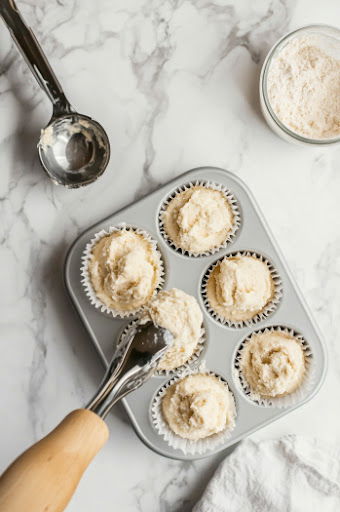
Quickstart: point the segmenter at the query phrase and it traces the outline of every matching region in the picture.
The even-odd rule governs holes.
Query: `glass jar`
[[[261,108],[265,119],[272,130],[287,141],[305,145],[318,145],[320,146],[336,144],[340,142],[340,135],[332,138],[325,138],[321,139],[309,138],[295,132],[287,126],[278,118],[270,104],[267,87],[268,73],[272,62],[278,55],[285,45],[294,38],[306,35],[314,35],[319,36],[325,40],[332,41],[332,54],[335,50],[336,57],[340,60],[340,31],[338,28],[325,25],[309,25],[293,31],[282,37],[270,50],[263,64],[260,77],[259,87]]]

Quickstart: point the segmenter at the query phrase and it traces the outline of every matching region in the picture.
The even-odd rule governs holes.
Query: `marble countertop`
[[[31,23],[74,107],[102,122],[112,143],[112,159],[104,176],[88,188],[70,191],[52,184],[39,167],[35,146],[40,128],[47,123],[51,109],[1,22],[0,29],[0,158],[1,300],[0,419],[1,444],[0,469],[4,469],[17,454],[51,429],[67,412],[87,402],[102,375],[101,363],[63,289],[62,264],[66,248],[82,230],[114,211],[190,168],[202,165],[225,167],[240,176],[254,193],[325,337],[331,355],[328,374],[322,390],[310,403],[252,436],[257,440],[294,432],[339,441],[340,413],[335,411],[340,383],[340,237],[339,233],[340,147],[321,149],[289,145],[271,132],[260,115],[258,96],[258,81],[261,65],[268,48],[285,32],[306,23],[332,23],[340,18],[339,0],[310,1],[306,0],[201,0],[197,1],[157,0],[18,0],[26,19]],[[117,406],[107,419],[112,437],[87,471],[68,511],[183,512],[190,511],[223,454],[194,463],[166,460],[147,449],[134,434],[124,410]]]

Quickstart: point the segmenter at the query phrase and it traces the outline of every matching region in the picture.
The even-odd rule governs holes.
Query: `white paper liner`
[[[159,260],[158,279],[158,283],[149,301],[155,296],[162,287],[164,282],[164,266],[162,256],[158,248],[157,242],[145,231],[137,227],[129,225],[125,223],[119,223],[118,225],[108,228],[108,230],[102,230],[94,235],[92,239],[87,244],[81,258],[81,282],[84,288],[85,293],[94,307],[98,309],[103,313],[109,314],[114,317],[123,318],[134,316],[142,309],[144,305],[134,310],[124,311],[120,311],[110,308],[99,300],[92,285],[89,272],[89,264],[92,254],[92,250],[99,240],[104,237],[118,231],[132,231],[142,236],[151,244],[153,249],[157,255]]]
[[[285,408],[290,407],[300,402],[306,398],[315,384],[315,373],[312,350],[310,346],[302,335],[293,329],[281,326],[273,326],[252,332],[248,337],[244,339],[237,351],[234,363],[233,376],[237,386],[249,399],[257,405],[264,407],[270,407]],[[305,374],[303,380],[297,389],[291,393],[280,397],[267,399],[256,393],[251,389],[241,371],[240,364],[244,347],[254,334],[268,333],[273,331],[285,333],[296,339],[300,344],[304,352],[305,360]]]
[[[168,377],[183,371],[190,367],[192,368],[198,361],[200,357],[205,346],[207,340],[206,331],[203,324],[201,330],[200,338],[194,352],[186,362],[180,366],[174,369],[168,370],[163,369],[159,369],[155,371],[154,376],[161,377]],[[140,321],[138,318],[128,323],[123,329],[118,339],[118,347],[124,346],[132,329],[136,327]]]
[[[209,315],[222,325],[232,328],[243,328],[253,326],[266,319],[277,310],[283,295],[283,288],[281,278],[277,270],[271,262],[259,253],[248,251],[240,251],[236,252],[230,253],[219,259],[209,266],[203,277],[201,285],[201,294],[204,305]],[[213,270],[225,259],[232,258],[238,256],[250,256],[266,264],[271,276],[274,286],[274,293],[272,298],[261,312],[257,313],[251,318],[249,320],[237,321],[232,321],[225,318],[218,314],[211,306],[208,298],[207,289],[207,284]]]
[[[236,416],[237,415],[234,395],[231,391],[226,381],[219,375],[205,368],[204,362],[199,368],[193,369],[187,368],[170,380],[156,392],[151,403],[151,420],[154,427],[157,432],[172,448],[181,450],[185,454],[202,454],[215,449],[226,442],[235,426]],[[181,380],[188,375],[200,374],[211,375],[218,378],[226,387],[231,394],[232,398],[233,418],[230,425],[223,431],[207,438],[195,441],[184,439],[176,435],[168,426],[163,417],[161,407],[161,403],[167,389],[173,384]]]
[[[158,215],[159,229],[162,236],[166,242],[172,249],[181,254],[190,257],[199,257],[211,255],[230,245],[235,238],[241,224],[241,218],[240,211],[237,199],[229,189],[223,185],[211,181],[201,180],[195,180],[197,181],[187,183],[176,188],[163,202]],[[176,245],[174,241],[169,237],[164,227],[163,216],[171,200],[178,194],[196,186],[199,186],[219,191],[223,193],[231,209],[233,216],[233,224],[231,230],[230,230],[224,243],[208,251],[205,251],[201,253],[193,253],[183,249]]]

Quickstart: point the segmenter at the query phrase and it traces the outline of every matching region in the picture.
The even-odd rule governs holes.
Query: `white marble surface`
[[[239,175],[252,189],[320,325],[331,355],[327,381],[318,396],[304,407],[253,436],[256,440],[291,432],[316,435],[334,442],[340,438],[339,390],[340,382],[340,237],[339,233],[340,147],[324,149],[293,147],[272,134],[260,116],[257,89],[261,63],[269,46],[287,30],[312,22],[334,23],[340,19],[339,0],[310,1],[258,0],[167,0],[22,0],[19,5],[42,43],[66,91],[76,108],[100,121],[106,128],[112,144],[111,162],[105,175],[89,188],[69,191],[51,184],[38,165],[35,145],[40,127],[47,122],[51,108],[13,44],[4,26],[0,23],[0,163],[1,294],[0,423],[1,434],[0,469],[4,468],[20,451],[52,428],[70,410],[83,404],[92,393],[103,371],[98,358],[67,298],[62,285],[62,262],[65,249],[81,230],[172,177],[196,166],[207,164],[227,168]],[[190,464],[164,459],[148,450],[136,437],[123,410],[117,406],[108,420],[112,438],[86,473],[68,511],[117,510],[128,512],[189,512],[221,456]]]

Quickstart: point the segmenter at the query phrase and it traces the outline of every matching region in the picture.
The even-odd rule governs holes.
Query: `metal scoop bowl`
[[[172,336],[170,332],[163,328],[155,326],[151,321],[143,325],[138,324],[131,330],[128,338],[122,348],[117,350],[109,366],[99,389],[87,406],[88,409],[93,411],[103,419],[115,403],[132,391],[138,388],[147,380],[151,377],[157,368],[157,364],[172,343]]]
[[[32,31],[26,24],[19,12],[14,0],[0,0],[0,15],[10,31],[11,35],[27,62],[34,76],[53,104],[53,113],[50,121],[42,132],[38,145],[38,150],[41,163],[45,171],[54,183],[63,185],[69,188],[76,188],[93,182],[105,172],[110,156],[110,144],[106,133],[101,125],[89,117],[75,112],[66,97],[44,53]]]
[[[71,498],[84,471],[108,438],[108,429],[103,419],[117,401],[142,385],[155,371],[159,361],[173,341],[171,333],[150,323],[137,327],[122,348],[117,350],[97,392],[86,408],[73,411],[49,434],[17,458],[4,473],[0,480],[0,512],[11,512],[28,510],[33,512],[62,512]],[[113,465],[119,466],[119,461],[115,460],[113,452]]]
[[[75,113],[53,116],[47,127],[42,131],[38,146],[38,150],[41,163],[46,172],[55,183],[64,185],[69,188],[76,188],[93,182],[105,171],[109,158],[109,142],[106,134],[101,125],[89,117]]]

